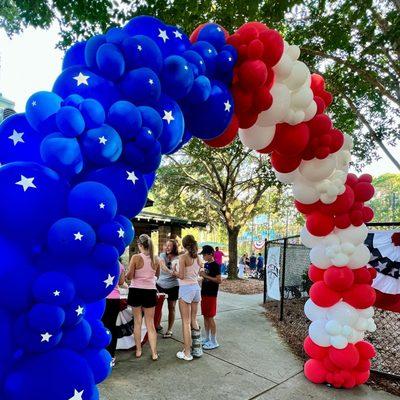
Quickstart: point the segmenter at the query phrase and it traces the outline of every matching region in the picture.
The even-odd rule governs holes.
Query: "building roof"
[[[145,225],[149,225],[156,230],[159,226],[178,226],[182,228],[201,227],[206,227],[207,223],[205,222],[190,220],[172,216],[143,211],[139,214],[132,220],[135,225],[141,224]]]

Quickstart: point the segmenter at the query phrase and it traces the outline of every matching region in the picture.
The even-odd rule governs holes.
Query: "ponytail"
[[[194,259],[196,259],[198,256],[198,247],[197,242],[193,236],[194,235],[187,235],[183,238],[182,242],[182,246],[188,251],[190,257]]]
[[[153,269],[155,265],[154,248],[153,243],[150,237],[146,234],[142,234],[141,236],[140,234],[138,241],[143,247],[143,248],[149,252],[149,254],[151,261],[152,267]]]

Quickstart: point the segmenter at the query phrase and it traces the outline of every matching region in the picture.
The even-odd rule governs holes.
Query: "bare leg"
[[[191,337],[190,314],[190,304],[186,303],[184,300],[180,299],[179,302],[179,306],[181,315],[182,323],[182,327],[184,343],[184,350],[185,355],[189,357],[191,354],[191,349],[192,341]]]
[[[192,302],[194,303],[191,303],[191,328],[197,330],[199,330],[199,327],[197,319],[198,304],[200,304],[196,302]]]
[[[209,323],[210,331],[211,335],[215,336],[216,334],[216,324],[214,318],[215,317],[211,317],[210,319],[209,317]]]
[[[146,325],[149,341],[150,346],[153,360],[157,359],[158,355],[157,354],[157,334],[155,329],[154,322],[155,307],[150,307],[152,308],[144,308],[145,323]]]
[[[210,339],[210,324],[209,320],[211,320],[207,317],[203,317],[204,319],[205,335],[205,337],[206,341]]]
[[[134,337],[136,348],[136,357],[140,357],[142,353],[141,338],[142,318],[142,307],[133,307],[134,328]]]
[[[176,301],[168,301],[168,312],[169,310],[168,319],[168,331],[172,331],[173,326],[175,321],[175,315]]]

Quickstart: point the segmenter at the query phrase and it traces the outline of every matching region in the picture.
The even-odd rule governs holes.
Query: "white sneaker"
[[[216,341],[215,343],[211,341],[208,342],[203,345],[203,349],[206,350],[210,350],[215,349],[219,347],[219,345]]]
[[[185,351],[180,351],[176,354],[177,358],[187,361],[191,361],[193,360],[193,356],[192,355],[186,356],[184,352]]]
[[[202,345],[203,345],[210,341],[210,339],[206,338],[202,338]]]

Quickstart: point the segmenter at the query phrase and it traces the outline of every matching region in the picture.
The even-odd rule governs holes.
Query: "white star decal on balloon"
[[[187,65],[185,65],[184,68],[186,70],[188,70],[189,69]]]
[[[99,206],[100,209],[105,209],[105,204],[104,203],[100,203]]]
[[[163,109],[164,115],[162,119],[167,121],[168,125],[174,120],[174,118],[172,114],[172,111],[168,111],[164,110]]]
[[[36,101],[32,101],[31,105],[34,107],[38,104],[37,103]]]
[[[201,59],[199,62],[202,66],[203,62]]]
[[[108,140],[104,137],[106,136],[103,136],[98,138],[99,139],[99,143],[105,145]]]
[[[55,290],[53,293],[53,294],[55,297],[59,297],[60,295],[60,291],[59,290]]]
[[[212,53],[212,50],[210,49],[208,49],[208,53],[212,54],[210,53]]]
[[[229,57],[228,60],[231,61],[232,61],[232,57]]]
[[[114,283],[114,280],[115,276],[111,276],[109,273],[107,279],[103,281],[105,284],[107,289],[110,285],[111,287]]]
[[[72,397],[67,400],[83,400],[82,396],[84,392],[84,390],[83,390],[79,392],[75,389],[74,388],[74,393],[73,397]]]
[[[150,135],[152,135],[152,131],[149,129],[148,128],[147,133]]]
[[[117,232],[119,236],[119,238],[124,238],[125,232],[121,227]]]
[[[155,82],[151,79],[148,80],[150,81],[148,81],[150,85],[153,85],[154,83]]]
[[[175,31],[173,31],[173,32],[175,36],[175,38],[178,38],[182,40],[182,33],[177,30]]]
[[[140,45],[137,46],[138,51],[142,51],[142,46]]]
[[[167,35],[167,34],[166,30],[161,30],[159,27],[159,33],[158,37],[162,38],[162,39],[164,43],[170,38]]]
[[[14,146],[15,146],[19,143],[25,143],[23,139],[24,132],[17,132],[14,128],[12,135],[8,137],[9,139],[13,141]]]
[[[217,31],[221,32],[221,28],[219,27],[218,26]]]
[[[33,182],[35,178],[34,177],[28,178],[27,179],[24,175],[20,175],[22,179],[14,184],[19,185],[23,187],[24,192],[25,192],[30,188],[37,188],[35,184]]]
[[[85,236],[83,235],[79,232],[76,233],[74,233],[75,240],[74,238],[74,240],[82,241],[82,238]]]
[[[83,315],[84,309],[82,306],[78,305],[77,309],[75,311],[77,314],[77,316]]]
[[[228,99],[225,103],[224,101],[225,110],[223,111],[227,111],[229,112],[232,106],[229,101]]]
[[[82,84],[89,86],[87,80],[91,78],[89,77],[91,76],[85,75],[80,72],[79,75],[78,75],[72,78],[75,79],[77,82],[77,86],[80,86]]]
[[[133,172],[126,171],[128,175],[127,180],[131,181],[134,185],[138,179],[136,176],[134,171],[131,171]]]
[[[41,338],[42,336],[41,342],[49,342],[51,337],[54,335],[52,335],[47,332],[43,334],[41,334]]]

